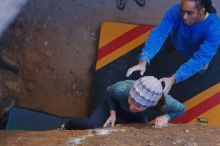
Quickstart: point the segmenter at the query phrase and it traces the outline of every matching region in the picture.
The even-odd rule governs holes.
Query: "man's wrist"
[[[110,115],[114,115],[115,117],[116,113],[115,110],[111,110],[110,113]]]
[[[141,65],[145,65],[146,67],[147,62],[145,61],[139,61],[140,66]]]
[[[174,76],[173,76],[170,77],[175,85],[176,81],[176,80]]]

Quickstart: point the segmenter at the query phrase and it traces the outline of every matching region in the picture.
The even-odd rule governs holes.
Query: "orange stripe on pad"
[[[184,104],[187,108],[188,109],[189,109],[195,106],[201,102],[214,95],[214,94],[218,94],[216,93],[220,92],[220,83],[217,83],[217,84],[209,88],[193,97],[189,100],[184,103]]]
[[[137,25],[132,24],[128,24],[115,22],[103,22],[101,26],[99,41],[99,45],[98,47],[99,49],[103,47],[105,45],[109,43],[116,38],[117,38],[137,26]]]
[[[211,125],[219,126],[220,124],[220,116],[216,116],[218,115],[219,112],[220,114],[220,104],[216,106],[204,113],[200,115],[188,123],[197,123],[197,118],[203,118],[208,119],[208,124]]]
[[[145,33],[155,27],[153,26],[139,25],[135,27],[129,31],[125,33],[119,37],[115,39],[101,48],[99,50],[97,60],[99,60],[104,57],[121,47],[129,42],[133,40],[139,36]]]
[[[180,117],[177,118],[173,120],[173,123],[186,123],[191,121],[192,120],[196,117],[207,111],[212,108],[220,104],[220,92],[218,92],[218,93],[210,97],[197,105],[186,111],[186,113]]]
[[[136,48],[145,42],[150,32],[149,30],[148,32],[140,36],[133,40],[121,47],[111,53],[103,58],[97,61],[96,66],[96,70],[97,70],[110,63],[120,57]]]

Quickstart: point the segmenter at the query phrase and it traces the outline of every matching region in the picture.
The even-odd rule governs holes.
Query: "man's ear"
[[[202,8],[200,11],[201,16],[202,15],[206,15],[206,13],[204,12],[206,12],[205,9],[206,8]]]

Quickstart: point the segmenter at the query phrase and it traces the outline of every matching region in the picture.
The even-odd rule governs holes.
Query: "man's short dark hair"
[[[196,6],[198,9],[205,8],[205,12],[213,13],[217,13],[216,9],[213,7],[212,2],[211,0],[189,0],[195,2],[196,4]]]

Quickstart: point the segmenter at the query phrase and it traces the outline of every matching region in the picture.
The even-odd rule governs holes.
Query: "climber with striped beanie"
[[[96,109],[91,115],[90,117],[75,117],[70,120],[61,126],[60,129],[75,129],[73,130],[82,129],[87,129],[113,126],[118,123],[122,124],[135,123],[148,123],[148,121],[155,119],[155,127],[162,127],[166,125],[178,116],[184,113],[185,109],[184,105],[167,94],[163,94],[163,88],[160,80],[152,76],[145,76],[135,81],[133,80],[128,80],[120,81],[110,86],[106,89],[105,96],[100,104]]]

